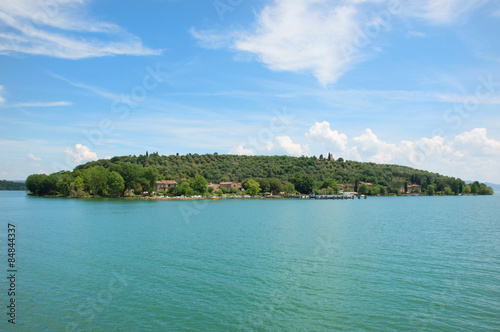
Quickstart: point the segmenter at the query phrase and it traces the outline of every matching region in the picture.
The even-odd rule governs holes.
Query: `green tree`
[[[299,173],[296,173],[290,180],[294,185],[297,191],[303,194],[309,194],[314,192],[314,180],[310,177],[308,175],[304,175]]]
[[[193,191],[193,190],[190,186],[188,181],[184,181],[178,186],[176,192],[178,195],[182,195],[186,196],[190,195]]]
[[[446,195],[452,195],[453,193],[452,189],[448,186],[447,185],[444,189],[445,196]]]
[[[326,188],[330,187],[330,188],[334,191],[332,192],[336,194],[339,190],[339,188],[336,181],[330,178],[328,178],[324,180],[321,185],[321,188]]]
[[[470,185],[466,185],[464,188],[463,193],[465,194],[469,194],[471,193],[471,189]]]
[[[473,184],[472,182],[471,189],[471,193],[474,194],[478,194],[479,192],[479,188],[480,186],[478,182],[476,180]]]
[[[102,166],[95,166],[88,169],[84,172],[85,175],[84,180],[86,184],[90,189],[93,195],[107,195],[107,183],[108,175],[109,171]]]
[[[433,196],[435,193],[435,189],[434,185],[428,185],[427,188],[427,193],[429,196]]]
[[[295,189],[295,185],[294,187],[293,183],[287,183],[283,188],[284,192],[287,194],[295,194],[296,190]]]
[[[366,184],[362,183],[363,184],[360,184],[358,189],[358,193],[364,195],[368,192],[368,186]]]
[[[487,186],[486,184],[482,183],[480,184],[479,193],[481,195],[493,195],[494,192],[492,188]]]
[[[125,188],[125,183],[123,178],[119,173],[115,171],[111,171],[108,175],[107,184],[110,190],[111,194],[117,196],[123,194],[123,192]]]
[[[81,176],[77,176],[71,184],[71,192],[72,196],[78,197],[82,197],[84,194],[85,186],[84,181]]]
[[[158,177],[159,174],[157,169],[153,167],[147,167],[142,170],[141,178],[145,179],[146,183],[147,191],[150,192],[154,191],[155,187],[155,182],[157,181]]]
[[[274,195],[278,194],[283,190],[281,181],[275,178],[270,178],[269,180],[270,190]]]
[[[46,176],[45,174],[33,174],[29,176],[28,176],[25,183],[26,183],[26,187],[29,191],[35,195],[42,195],[42,189],[43,191],[42,185],[43,181]]]
[[[43,178],[42,185],[42,195],[53,195],[58,194],[57,189],[58,191],[58,185],[59,179],[57,175],[55,174],[51,174]]]
[[[191,183],[191,187],[202,195],[206,195],[205,194],[208,190],[208,184],[206,180],[202,175],[198,175]]]
[[[262,192],[269,192],[270,190],[270,183],[268,179],[264,178],[255,178],[254,180],[258,183]]]
[[[136,188],[138,183],[140,183],[140,179],[142,174],[141,169],[139,165],[128,162],[122,162],[112,167],[111,170],[117,171],[123,177],[125,184],[125,189],[127,190]]]
[[[258,182],[251,179],[246,182],[247,186],[246,193],[252,196],[254,196],[258,194],[261,190],[260,186]]]

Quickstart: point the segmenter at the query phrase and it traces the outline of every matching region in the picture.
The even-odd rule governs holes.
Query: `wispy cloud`
[[[6,100],[2,97],[3,86],[0,85],[0,103],[2,103]]]
[[[12,107],[58,107],[69,106],[73,105],[73,103],[68,101],[58,101],[54,102],[35,102],[17,103],[12,105]]]
[[[105,22],[99,22],[80,13],[86,12],[86,5],[91,1],[87,0],[61,0],[50,2],[43,2],[32,0],[0,1],[0,22],[4,27],[0,34],[0,54],[16,54],[20,53],[55,57],[69,59],[76,59],[117,55],[132,55],[139,56],[160,54],[162,50],[155,50],[143,46],[140,38],[111,23]]]
[[[419,1],[408,1],[403,4],[404,12],[405,15],[418,18],[432,24],[451,24],[461,19],[469,13],[490,1],[491,0],[423,0]]]
[[[55,78],[65,82],[71,85],[72,86],[86,90],[91,92],[99,96],[109,100],[118,100],[122,97],[117,94],[107,91],[105,89],[98,87],[93,86],[78,82],[75,82],[59,75],[52,73],[49,72],[49,76],[50,75]]]
[[[32,153],[28,153],[27,158],[30,166],[33,167],[39,167],[40,165],[41,164],[37,163],[43,159],[41,157],[37,157]]]
[[[426,37],[426,34],[424,32],[413,30],[411,30],[407,32],[406,35],[407,38],[421,38]]]
[[[323,86],[334,83],[346,72],[359,63],[368,59],[375,49],[380,51],[379,38],[382,33],[390,31],[392,22],[399,16],[409,19],[418,20],[431,25],[445,25],[457,22],[475,9],[492,0],[442,0],[400,1],[398,6],[394,6],[394,1],[386,0],[329,1],[325,0],[309,1],[305,0],[274,0],[257,13],[254,26],[246,30],[222,32],[191,30],[191,35],[200,42],[201,47],[212,48],[227,48],[256,56],[257,60],[273,71],[307,72],[312,73]],[[409,31],[406,37],[425,37],[424,33],[417,31]]]

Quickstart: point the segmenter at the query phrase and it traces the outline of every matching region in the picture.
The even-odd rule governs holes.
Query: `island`
[[[214,197],[289,197],[297,195],[322,195],[326,196],[353,193],[366,196],[449,195],[493,195],[493,189],[485,184],[477,181],[468,184],[463,180],[405,166],[352,161],[341,158],[334,159],[331,154],[309,157],[220,155],[216,153],[210,154],[162,155],[147,152],[138,156],[119,156],[108,159],[102,159],[77,166],[73,171],[62,171],[48,175],[42,174],[31,174],[26,180],[26,187],[32,195],[82,198],[99,197],[192,197],[203,198]]]

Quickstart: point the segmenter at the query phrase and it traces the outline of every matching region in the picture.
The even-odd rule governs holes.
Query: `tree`
[[[152,167],[147,167],[142,170],[142,174],[141,178],[143,178],[146,180],[147,188],[149,192],[153,191],[155,187],[155,182],[157,181],[158,177],[159,174],[157,169]]]
[[[47,176],[44,174],[33,174],[29,176],[28,176],[25,183],[26,183],[26,188],[32,193],[36,195],[41,195],[43,179]]]
[[[358,193],[363,195],[367,193],[368,191],[368,186],[366,184],[362,183],[360,186],[359,184]]]
[[[95,166],[88,169],[84,172],[85,176],[84,179],[85,183],[91,191],[93,195],[103,195],[101,194],[107,195],[107,183],[108,175],[109,171],[102,166]]]
[[[339,191],[339,188],[336,181],[330,178],[326,178],[322,183],[321,188],[331,188],[335,194]]]
[[[184,181],[178,186],[176,192],[178,195],[182,195],[186,196],[191,194],[193,191],[193,190],[190,186],[188,181]]]
[[[280,180],[273,178],[268,179],[268,180],[270,187],[269,191],[270,190],[274,195],[278,194],[283,190],[282,188],[282,184]]]
[[[294,194],[296,193],[295,186],[294,187],[293,183],[288,183],[283,187],[283,191],[287,194]]]
[[[114,171],[110,172],[109,171],[107,182],[107,184],[110,190],[111,194],[117,196],[122,194],[125,188],[125,183],[123,178],[118,172]]]
[[[264,178],[255,178],[257,179],[253,179],[259,184],[260,188],[263,192],[269,192],[270,190],[270,183],[268,179]]]
[[[57,194],[58,185],[59,179],[57,175],[55,174],[51,174],[49,175],[44,177],[42,182],[41,185],[41,195],[52,195]]]
[[[314,190],[314,180],[310,177],[308,175],[304,175],[299,173],[296,173],[290,180],[294,185],[297,191],[298,191],[303,194],[309,194],[313,192]]]
[[[480,186],[478,182],[476,180],[473,184],[472,182],[471,189],[471,193],[474,194],[478,194],[479,192],[479,188]]]
[[[127,190],[136,188],[140,178],[142,174],[141,169],[139,165],[128,162],[122,162],[117,165],[113,165],[111,169],[117,171],[123,177],[125,184],[125,189]]]
[[[469,194],[471,193],[471,189],[470,185],[466,185],[464,188],[463,193],[468,195]]]
[[[433,196],[435,192],[435,188],[434,185],[428,185],[427,188],[427,193],[429,196]]]
[[[72,195],[77,197],[81,197],[84,195],[84,191],[85,187],[84,181],[81,176],[77,176],[71,184],[71,191]]]
[[[481,195],[493,195],[494,192],[492,188],[487,186],[486,184],[482,183],[480,184],[479,193]]]
[[[246,193],[252,196],[254,196],[258,194],[261,190],[260,186],[258,182],[251,179],[246,182],[247,186]]]
[[[208,190],[208,184],[206,180],[202,175],[198,175],[191,183],[190,187],[197,191],[202,195],[204,195]]]
[[[445,196],[446,195],[452,195],[453,193],[452,189],[448,186],[447,185],[444,189]]]

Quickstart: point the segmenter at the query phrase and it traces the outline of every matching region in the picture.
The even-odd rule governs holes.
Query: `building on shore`
[[[177,185],[178,184],[176,181],[170,180],[159,180],[161,181],[156,181],[155,185],[157,193],[159,191],[165,191],[169,189],[169,188]]]

